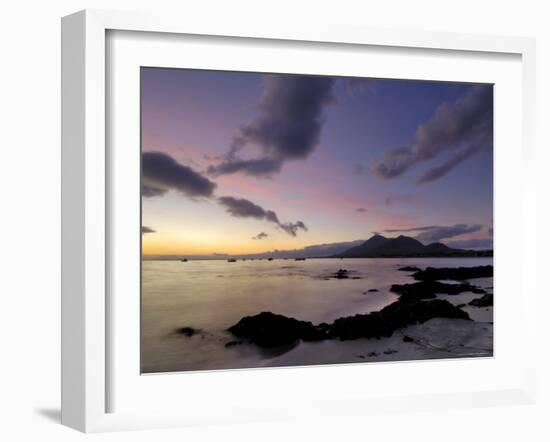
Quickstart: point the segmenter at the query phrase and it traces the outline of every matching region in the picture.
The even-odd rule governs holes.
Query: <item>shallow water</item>
[[[388,291],[391,284],[413,282],[410,273],[396,270],[401,266],[412,265],[419,267],[443,267],[474,266],[492,264],[492,258],[412,258],[408,259],[311,259],[304,261],[285,260],[239,261],[232,263],[220,260],[182,262],[178,260],[143,260],[142,269],[142,373],[213,369],[255,367],[281,364],[276,362],[285,351],[279,348],[278,353],[264,351],[252,345],[241,345],[226,349],[225,344],[234,338],[225,330],[245,316],[268,311],[315,323],[331,322],[339,317],[376,311],[395,301],[398,296]],[[174,329],[188,325],[200,331],[191,337],[175,334]],[[350,279],[327,279],[341,268],[348,270]],[[319,354],[319,363],[327,359],[327,355]],[[314,353],[310,363],[317,363]],[[327,347],[319,344],[320,352]],[[376,288],[378,292],[367,292]]]

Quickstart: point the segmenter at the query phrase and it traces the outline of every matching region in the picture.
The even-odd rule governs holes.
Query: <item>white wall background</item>
[[[13,0],[3,3],[0,13],[0,39],[2,63],[0,70],[0,438],[7,441],[38,440],[74,441],[89,437],[103,441],[194,440],[207,441],[256,440],[268,441],[308,439],[325,441],[342,439],[443,441],[512,440],[539,441],[550,439],[547,422],[550,411],[550,376],[549,327],[546,318],[549,294],[541,284],[540,323],[540,398],[537,405],[532,406],[375,416],[360,421],[344,419],[319,422],[293,422],[239,426],[123,433],[86,436],[59,425],[60,230],[60,17],[86,7],[131,10],[167,10],[175,14],[216,15],[231,18],[237,16],[255,20],[337,23],[382,27],[533,36],[538,39],[538,171],[542,203],[550,199],[548,172],[550,138],[546,130],[550,117],[547,101],[550,97],[550,14],[544,1],[526,0],[509,2],[488,0],[419,0],[367,1],[337,0],[329,2],[302,0],[228,0],[175,1],[159,0],[56,0],[52,1]],[[548,250],[548,240],[544,238],[549,221],[547,207],[541,208],[539,222],[540,250],[539,254],[540,276],[543,271],[543,250]]]

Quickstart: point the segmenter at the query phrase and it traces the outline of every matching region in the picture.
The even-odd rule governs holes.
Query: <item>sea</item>
[[[384,350],[381,343],[360,342],[361,348],[357,347],[358,343],[298,343],[297,347],[271,350],[262,349],[252,344],[240,343],[226,330],[245,316],[267,311],[315,323],[331,322],[340,317],[377,311],[399,299],[390,289],[392,284],[414,282],[410,272],[398,271],[402,266],[431,267],[468,267],[492,264],[492,258],[421,258],[309,259],[302,261],[279,259],[269,260],[216,260],[142,259],[141,324],[141,369],[143,374],[150,373],[324,364],[331,363],[369,362],[365,355],[378,355],[372,348]],[[479,347],[479,355],[492,355],[492,309],[470,308],[474,320],[478,322],[480,335],[471,348]],[[436,357],[443,354],[412,346],[400,358],[417,359]],[[492,277],[469,281],[492,290]],[[466,294],[453,298],[457,302],[466,303],[476,295]],[[341,269],[347,270],[349,279],[337,279],[332,276]],[[454,323],[457,333],[472,333],[472,329],[462,330],[468,324]],[[195,332],[191,337],[176,331],[183,327],[191,327]],[[380,351],[383,360],[396,359],[397,350],[384,359],[384,352]],[[462,342],[456,344],[457,349],[466,347]],[[382,360],[375,356],[371,361]],[[419,328],[416,333],[423,333]]]

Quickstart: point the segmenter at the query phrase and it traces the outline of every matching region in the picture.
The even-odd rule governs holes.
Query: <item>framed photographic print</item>
[[[275,28],[183,21],[137,14],[85,11],[63,19],[63,423],[83,431],[140,428],[366,413],[381,408],[389,412],[410,407],[458,407],[530,402],[534,388],[532,344],[536,294],[526,257],[534,243],[531,206],[534,189],[528,173],[534,91],[533,42],[528,39],[339,28]],[[522,187],[508,178],[520,168]]]
[[[146,67],[140,69],[142,182],[141,373],[444,358],[493,356],[493,84],[486,84],[286,74],[238,72]]]

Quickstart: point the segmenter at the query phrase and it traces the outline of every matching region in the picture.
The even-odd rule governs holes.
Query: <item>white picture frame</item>
[[[87,432],[176,426],[295,417],[327,416],[335,414],[363,414],[382,410],[390,412],[413,408],[426,409],[497,405],[514,403],[533,403],[536,391],[534,339],[526,343],[523,382],[519,387],[483,390],[451,394],[445,392],[414,396],[366,398],[329,397],[312,401],[309,409],[273,406],[255,409],[251,403],[236,404],[240,417],[199,408],[192,416],[185,411],[108,412],[108,393],[112,387],[108,376],[111,354],[107,337],[110,318],[108,295],[108,245],[110,232],[107,227],[110,205],[107,169],[108,165],[106,123],[108,115],[106,92],[106,35],[108,31],[137,31],[170,34],[267,39],[291,42],[335,43],[343,45],[372,45],[380,47],[418,48],[483,53],[514,54],[521,57],[522,89],[522,198],[521,289],[524,294],[524,315],[519,319],[527,334],[534,335],[536,312],[536,291],[533,265],[528,265],[527,256],[535,257],[535,187],[533,174],[529,173],[533,160],[535,89],[535,40],[525,38],[367,29],[309,24],[299,28],[284,24],[230,23],[198,20],[194,17],[168,17],[134,13],[87,10],[63,18],[62,25],[62,356],[62,424]]]

